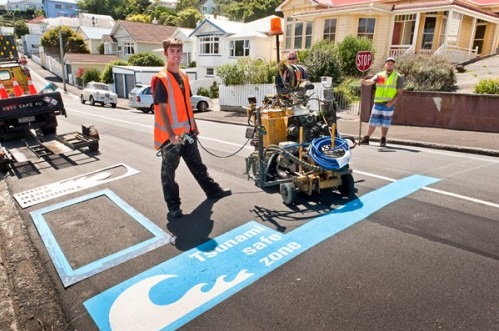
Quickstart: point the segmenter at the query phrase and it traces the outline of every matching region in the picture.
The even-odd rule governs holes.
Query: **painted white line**
[[[119,122],[133,126],[138,126],[146,128],[153,130],[153,126],[152,125],[140,124],[140,123],[123,120],[115,117],[111,117],[100,115],[92,114],[88,112],[80,111],[77,110],[73,108],[67,108],[72,112],[80,114],[88,117],[89,116],[96,117],[94,118],[99,118],[111,121],[112,122]]]
[[[129,121],[118,119],[114,117],[109,117],[101,115],[90,114],[91,115],[91,116],[99,118],[108,120],[114,122],[119,122],[134,126],[139,126],[153,130],[153,126],[151,125],[147,125]],[[201,136],[201,140],[206,140],[225,144],[237,147],[241,147],[241,144],[233,143],[223,140],[213,138],[209,138],[205,136]],[[78,113],[83,115],[88,116],[89,114],[88,112],[79,111],[75,109],[71,108],[68,108],[73,112]],[[245,149],[254,150],[254,148],[250,146],[245,146]]]
[[[493,207],[499,209],[499,204],[497,204],[478,199],[473,198],[440,190],[432,189],[425,187],[424,190],[432,191],[432,192],[457,198]],[[100,115],[96,115],[92,114],[92,116],[116,122],[116,121],[136,126],[140,126],[148,128],[153,129],[153,126],[140,124],[133,122],[118,119]],[[354,171],[357,173],[367,176],[377,178],[383,180],[394,182],[397,180],[392,178],[391,178],[360,171]],[[221,140],[212,138],[208,138],[203,136],[202,139],[216,142],[234,146],[239,146],[241,145]],[[462,156],[471,159],[496,163],[499,161],[494,161],[464,156]],[[82,114],[88,116],[88,112],[84,112],[72,109],[71,111]],[[244,148],[250,149],[254,149],[253,147],[247,146]],[[447,154],[445,155],[452,156],[457,156],[454,154]]]
[[[452,197],[459,199],[476,203],[480,204],[499,209],[499,204],[482,200],[454,193],[441,190],[428,187],[424,187],[421,189],[428,191],[439,194]],[[358,173],[362,175],[392,182],[396,182],[396,179],[391,178],[383,176],[376,175],[371,173],[360,171],[355,170],[353,174]]]

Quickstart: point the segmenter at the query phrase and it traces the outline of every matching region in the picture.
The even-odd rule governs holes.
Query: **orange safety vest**
[[[175,135],[180,135],[194,130],[195,126],[193,110],[189,98],[185,98],[183,93],[173,74],[172,74],[165,69],[161,71],[152,78],[151,83],[151,89],[154,96],[157,83],[161,81],[164,85],[166,89],[168,97],[167,106],[167,114],[172,128]],[[158,104],[154,104],[155,123],[154,130],[154,147],[157,151],[170,138],[162,119],[159,113],[160,111]],[[190,90],[189,81],[187,75],[180,71],[179,73],[184,83],[184,89],[188,94]]]

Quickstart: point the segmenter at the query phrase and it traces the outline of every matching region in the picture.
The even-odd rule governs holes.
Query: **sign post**
[[[358,70],[362,72],[362,76],[364,79],[365,74],[369,69],[372,63],[372,53],[369,51],[359,51],[356,56],[356,66]],[[359,144],[361,140],[361,130],[362,122],[361,118],[362,108],[362,96],[361,98],[359,116]],[[361,86],[361,92],[362,90],[362,84]]]

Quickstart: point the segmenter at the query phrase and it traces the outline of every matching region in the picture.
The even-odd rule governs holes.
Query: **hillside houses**
[[[364,36],[372,40],[377,50],[378,63],[387,56],[397,56],[416,53],[439,54],[447,57],[452,61],[457,63],[477,57],[497,53],[499,45],[499,0],[438,0],[434,1],[382,0],[319,0],[315,1],[285,0],[276,10],[283,13],[285,22],[285,38],[283,51],[287,52],[294,49],[307,49],[315,42],[326,39],[338,42],[348,35]]]

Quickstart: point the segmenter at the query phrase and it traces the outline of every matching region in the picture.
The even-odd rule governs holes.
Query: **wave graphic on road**
[[[199,283],[186,290],[185,294],[176,301],[169,304],[163,305],[155,303],[151,298],[161,298],[161,293],[153,293],[156,291],[160,291],[159,286],[162,281],[179,277],[171,274],[158,275],[147,278],[133,285],[127,289],[115,300],[110,309],[109,320],[111,329],[119,331],[124,330],[158,330],[170,325],[177,320],[233,287],[254,275],[245,269],[240,271],[232,281],[225,281],[226,275],[219,276],[211,288],[208,283]],[[181,284],[183,280],[178,279],[178,284],[170,287],[170,291],[181,295],[181,287],[177,286]],[[202,291],[208,286],[208,290]]]

